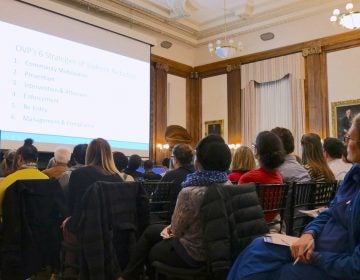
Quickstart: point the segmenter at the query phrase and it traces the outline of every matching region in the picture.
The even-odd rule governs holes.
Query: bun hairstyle
[[[227,171],[230,165],[231,161],[231,153],[229,147],[226,145],[224,139],[217,135],[210,135],[200,140],[196,147],[196,158],[201,165],[204,170]]]
[[[16,153],[16,158],[21,157],[26,163],[37,162],[38,158],[38,151],[36,147],[34,146],[33,145],[34,141],[32,140],[34,139],[28,138],[24,140],[24,142],[23,146],[18,149]]]
[[[280,166],[284,162],[285,158],[285,153],[281,139],[274,133],[269,131],[264,131],[259,133],[257,137],[255,146],[260,166],[268,170],[273,170]]]
[[[34,139],[28,138],[24,140],[24,146],[27,145],[32,145],[34,141],[32,140]]]

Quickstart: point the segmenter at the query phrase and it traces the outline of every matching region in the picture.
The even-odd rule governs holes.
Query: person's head
[[[145,171],[152,171],[153,167],[153,162],[150,160],[146,160],[145,162],[144,160],[143,166]]]
[[[127,167],[128,163],[128,158],[124,153],[117,151],[115,152],[113,152],[113,156],[116,167],[119,171],[121,171],[125,169]]]
[[[129,157],[128,165],[128,169],[132,170],[136,170],[137,169],[141,166],[142,162],[142,160],[140,156],[136,154],[134,154]]]
[[[70,162],[71,154],[71,150],[66,147],[57,147],[54,152],[54,157],[55,163],[60,164],[68,164],[69,160]]]
[[[0,165],[4,174],[4,176],[6,176],[12,172],[13,170],[14,172],[14,162],[16,154],[16,150],[8,150],[4,153],[4,157]]]
[[[322,149],[321,139],[318,134],[312,133],[308,133],[303,135],[301,139],[302,153],[302,161],[304,165],[308,165],[315,173],[322,174],[325,178],[326,181],[334,181],[335,178],[327,163],[323,154]]]
[[[351,117],[352,112],[351,109],[348,109],[348,111],[347,109],[345,113],[348,118]]]
[[[20,167],[22,165],[29,163],[37,163],[38,159],[38,152],[37,148],[33,145],[33,139],[28,138],[24,140],[24,145],[17,149],[15,157],[16,163],[16,167]]]
[[[270,131],[274,133],[281,139],[281,140],[286,154],[290,154],[294,152],[294,147],[295,149],[294,142],[294,138],[290,130],[286,128],[278,127],[275,128]]]
[[[72,157],[75,163],[73,164],[80,164],[84,165],[85,163],[86,152],[88,145],[89,144],[79,144],[75,146],[72,153]]]
[[[101,138],[97,138],[92,140],[89,144],[86,152],[85,163],[88,166],[96,166],[102,168],[105,172],[106,173],[110,174],[119,173],[119,171],[117,170],[114,162],[112,153],[111,148],[109,144],[105,139]]]
[[[4,157],[4,164],[6,168],[12,168],[16,153],[16,150],[9,150],[5,152]]]
[[[250,170],[255,169],[256,165],[254,155],[252,151],[249,147],[245,146],[241,146],[235,150],[231,163],[230,168],[231,171],[237,171],[246,172]]]
[[[166,168],[164,169],[169,169],[170,163],[170,158],[166,158],[168,157],[164,158],[163,159],[161,162],[162,167]]]
[[[229,147],[225,143],[223,139],[218,135],[213,134],[207,136],[201,140],[199,142],[196,147],[196,157],[195,164],[196,168],[201,170],[226,171],[228,170],[231,160],[231,153]]]
[[[285,157],[285,153],[281,139],[274,133],[269,131],[262,131],[257,135],[255,143],[255,155],[259,162],[259,166],[267,170],[273,170],[280,166],[284,161]]]
[[[360,113],[353,118],[352,125],[347,134],[345,138],[346,138],[347,146],[347,154],[348,152],[347,158],[350,162],[355,163],[360,163]]]
[[[319,135],[314,133],[308,133],[303,135],[301,139],[302,153],[302,160],[303,164],[307,164],[312,161],[319,162],[325,161],[323,156],[322,149],[321,139]]]
[[[336,138],[327,137],[329,138],[325,138],[323,142],[323,149],[325,158],[329,160],[334,159],[340,159],[342,156],[345,149],[343,142]]]
[[[186,144],[178,144],[176,145],[175,145],[172,152],[174,164],[176,167],[183,166],[189,164],[193,161],[193,150],[190,145]]]

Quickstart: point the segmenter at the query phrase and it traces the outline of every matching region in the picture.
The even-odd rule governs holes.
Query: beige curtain
[[[292,99],[292,127],[291,129],[295,139],[295,152],[299,154],[300,140],[304,132],[305,121],[304,88],[305,72],[304,59],[301,53],[297,53],[284,56],[247,64],[241,66],[242,104],[242,126],[243,144],[249,146],[255,140],[259,125],[259,100],[260,96],[256,93],[255,83],[265,83],[280,80],[289,74],[291,101]]]

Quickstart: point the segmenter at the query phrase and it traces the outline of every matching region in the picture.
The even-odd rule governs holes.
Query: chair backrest
[[[175,188],[175,183],[171,182],[147,181],[143,182],[144,188],[148,190],[149,201],[150,207],[150,223],[162,223],[169,224],[171,219],[172,212],[172,208],[171,191],[172,188]]]
[[[2,229],[2,252],[2,271],[4,279],[8,279],[5,275],[9,275],[11,280],[19,278],[25,279],[38,272],[44,267],[49,265],[55,269],[59,268],[59,255],[61,243],[61,235],[60,226],[62,221],[67,215],[65,197],[58,181],[46,179],[38,179],[34,180],[19,180],[6,189],[3,204]]]
[[[160,181],[156,180],[146,180],[141,182],[144,189],[149,199],[150,201],[152,197],[152,196],[156,189]]]
[[[289,210],[289,216],[287,220],[287,234],[291,235],[300,236],[304,228],[312,219],[312,218],[303,213],[299,212],[299,210],[311,210],[322,207],[326,207],[334,197],[337,187],[337,182],[333,182],[331,183],[293,183],[291,190],[291,194],[290,203],[288,204]]]
[[[148,199],[141,182],[96,182],[89,187],[82,200],[81,211],[78,221],[74,222],[78,224],[78,232],[81,250],[81,261],[80,274],[83,279],[88,279],[90,274],[93,279],[111,279],[115,278],[115,274],[125,267],[128,261],[130,252],[135,242],[136,234],[140,235],[148,224],[149,218],[149,210]]]
[[[264,212],[265,218],[270,228],[274,229],[279,232],[281,232],[284,218],[284,212],[286,208],[286,202],[289,186],[286,184],[256,184],[256,191],[258,195],[260,204]],[[280,214],[279,218],[275,217]]]

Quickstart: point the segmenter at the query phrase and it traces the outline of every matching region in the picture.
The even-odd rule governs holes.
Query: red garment
[[[241,177],[239,183],[240,184],[251,183],[251,182],[263,184],[283,184],[283,181],[280,172],[276,170],[272,171],[268,171],[262,168],[260,168],[248,172]],[[267,213],[265,216],[265,220],[268,222],[272,221],[276,216],[277,212],[273,213]]]
[[[232,173],[228,174],[228,180],[234,183],[238,183],[240,179],[242,176],[243,175],[248,172],[233,171]]]

